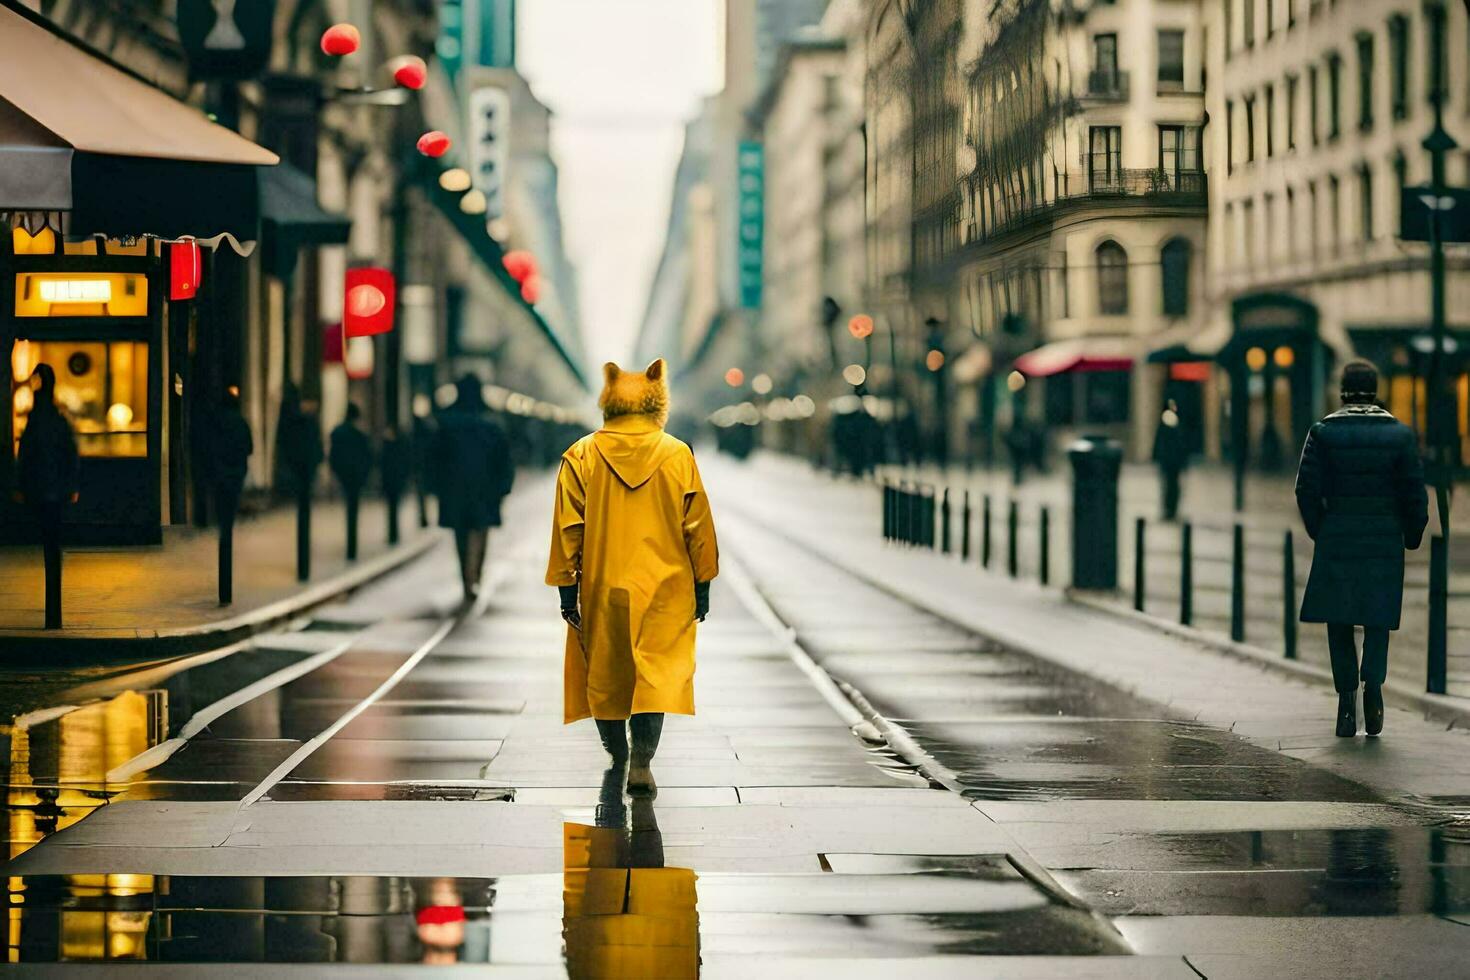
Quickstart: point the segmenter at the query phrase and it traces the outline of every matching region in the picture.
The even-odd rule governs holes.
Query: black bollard
[[[1181,525],[1180,551],[1181,557],[1180,580],[1180,624],[1187,626],[1192,624],[1193,604],[1192,525],[1187,521]]]
[[[387,541],[390,546],[397,545],[400,539],[399,514],[399,499],[389,497],[386,501],[387,509]]]
[[[1141,612],[1145,610],[1146,570],[1145,566],[1146,544],[1146,520],[1142,517],[1138,517],[1135,523],[1134,558],[1134,609]]]
[[[1430,541],[1429,623],[1426,691],[1432,694],[1445,694],[1447,690],[1447,602],[1448,594],[1447,549],[1446,538],[1435,534]]]
[[[45,598],[44,615],[44,628],[49,630],[62,628],[62,516],[64,504],[47,504],[41,504],[41,531],[43,550]]]
[[[970,500],[970,491],[966,489],[963,496],[961,540],[961,562],[968,562],[971,552],[971,530],[972,514]]]
[[[990,495],[986,494],[983,499],[981,561],[982,567],[989,569],[992,553],[992,504]]]
[[[1232,561],[1231,622],[1231,638],[1236,642],[1245,642],[1245,608],[1244,529],[1241,524],[1235,523],[1233,532]]]
[[[311,566],[311,498],[309,491],[303,492],[297,492],[297,576],[299,581],[306,581],[310,578]]]
[[[947,555],[951,553],[951,515],[950,492],[949,487],[944,487],[941,508],[941,547],[942,553]]]
[[[1072,559],[1072,585],[1079,589],[1114,590],[1118,586],[1118,483],[1123,451],[1118,441],[1106,436],[1084,436],[1073,443],[1067,452],[1073,468]]]
[[[217,578],[218,601],[221,606],[232,604],[233,592],[233,519],[228,519],[222,512],[220,516],[219,529]]]
[[[1284,535],[1283,552],[1283,625],[1284,655],[1286,659],[1293,660],[1297,659],[1297,646],[1298,636],[1293,535],[1291,530],[1286,530]]]
[[[1050,573],[1050,520],[1048,507],[1042,506],[1039,513],[1039,562],[1038,575],[1040,584],[1044,586],[1049,585]]]
[[[1018,514],[1018,502],[1012,498],[1009,502],[1007,521],[1008,525],[1007,562],[1008,573],[1011,578],[1017,578],[1019,573],[1018,546],[1019,523]]]
[[[880,484],[882,500],[882,536],[885,541],[892,539],[891,514],[891,499],[892,493],[891,488],[886,480],[881,480]]]
[[[923,490],[921,516],[922,523],[921,528],[922,539],[921,544],[930,550],[934,550],[936,546],[936,502],[935,489],[931,486],[925,486]]]
[[[354,493],[350,493],[345,496],[344,507],[346,522],[346,560],[352,562],[357,560],[358,550],[358,514],[359,496]]]

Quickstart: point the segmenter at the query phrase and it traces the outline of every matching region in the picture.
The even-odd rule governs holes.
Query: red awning
[[[1019,356],[1014,363],[1015,369],[1028,377],[1046,377],[1064,373],[1130,370],[1134,362],[1132,338],[1124,337],[1089,337],[1057,341],[1050,343]]]

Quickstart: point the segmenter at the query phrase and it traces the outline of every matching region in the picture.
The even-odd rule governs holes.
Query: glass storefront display
[[[72,421],[80,454],[85,457],[143,457],[147,456],[149,344],[139,341],[84,342],[20,340],[12,351],[13,388],[12,403],[14,440],[17,448],[34,398],[33,371],[41,362],[51,366],[57,378],[56,399]]]

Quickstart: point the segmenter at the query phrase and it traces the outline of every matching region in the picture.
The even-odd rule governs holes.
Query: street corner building
[[[606,421],[601,429],[579,440],[564,454],[557,482],[547,585],[580,587],[582,630],[569,628],[566,641],[564,721],[569,723],[590,717],[605,720],[625,719],[634,713],[694,714],[693,678],[695,662],[695,583],[711,581],[718,573],[718,550],[710,507],[691,448],[663,430],[669,408],[664,362],[659,358],[644,373],[625,372],[610,362],[605,368],[606,384],[600,402]]]

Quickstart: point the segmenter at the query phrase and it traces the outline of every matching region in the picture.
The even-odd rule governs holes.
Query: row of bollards
[[[886,540],[940,551],[945,554],[954,554],[954,511],[951,492],[947,487],[937,493],[933,485],[904,481],[881,483],[883,494],[883,535]],[[1011,578],[1020,578],[1021,528],[1018,501],[1009,500],[1006,515],[1006,571]],[[992,497],[987,493],[981,497],[979,563],[984,568],[991,567],[993,555]],[[966,489],[962,496],[959,515],[959,559],[969,563],[972,552],[974,514],[970,492]],[[1038,578],[1042,585],[1050,583],[1050,515],[1047,506],[1039,508],[1039,542]]]

